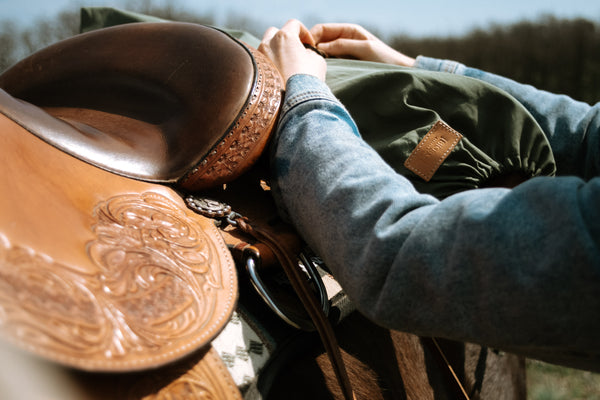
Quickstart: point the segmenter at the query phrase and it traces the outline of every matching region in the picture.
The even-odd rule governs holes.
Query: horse
[[[281,222],[270,194],[265,149],[277,118],[284,85],[277,71],[262,54],[215,28],[176,22],[122,25],[76,36],[36,52],[0,75],[0,147],[5,163],[0,179],[4,191],[0,205],[0,322],[3,360],[3,395],[8,398],[115,399],[270,399],[293,398],[338,399],[525,399],[524,358],[471,344],[422,337],[381,328],[358,313],[317,255],[311,253],[291,227]]]

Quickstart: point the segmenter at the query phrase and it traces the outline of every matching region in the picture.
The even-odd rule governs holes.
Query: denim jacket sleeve
[[[600,318],[600,250],[600,177],[587,182],[577,177],[535,178],[513,189],[483,189],[464,192],[439,201],[431,196],[418,193],[406,178],[394,172],[360,137],[350,116],[322,82],[312,76],[296,75],[288,80],[282,112],[271,150],[273,194],[278,205],[311,247],[321,256],[360,311],[383,326],[417,334],[477,343],[554,362],[600,371]]]
[[[536,89],[529,85],[521,84],[507,78],[466,66],[460,63],[449,60],[443,60],[419,56],[415,66],[419,68],[458,74],[474,78],[488,82],[510,94],[525,106],[539,123],[549,139],[557,164],[558,173],[562,175],[577,175],[587,179],[600,174],[600,135],[596,134],[600,131],[600,102],[593,106],[583,102],[576,101],[565,95],[559,95]]]

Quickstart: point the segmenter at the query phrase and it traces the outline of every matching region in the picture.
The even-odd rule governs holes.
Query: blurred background
[[[19,0],[0,0],[0,71],[33,51],[63,38],[78,33],[80,6],[109,6],[158,16],[169,19],[189,21],[245,30],[259,37],[270,26],[281,26],[290,18],[298,18],[309,27],[318,22],[352,22],[361,24],[393,46],[411,56],[424,55],[452,59],[557,93],[567,94],[579,100],[594,103],[600,100],[600,2],[587,0],[490,0],[430,0],[426,1],[382,0],[304,0],[295,2],[268,0],[225,0],[213,1],[191,0],[88,0],[28,0],[27,4]]]
[[[600,2],[587,0],[460,0],[396,1],[382,0],[306,0],[291,2],[268,0],[222,0],[216,1],[182,0],[175,1],[145,0],[97,1],[51,0],[0,0],[0,72],[22,58],[38,49],[79,32],[81,6],[108,6],[174,20],[194,22],[248,31],[258,37],[270,26],[281,26],[290,18],[298,18],[309,27],[318,22],[351,22],[361,24],[392,46],[411,56],[422,55],[452,59],[556,93],[561,93],[592,104],[600,101]],[[600,375],[529,361],[528,366],[528,395],[533,400],[584,399],[600,399]]]

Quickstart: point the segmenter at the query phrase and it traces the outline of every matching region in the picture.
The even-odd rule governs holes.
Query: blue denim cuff
[[[284,114],[297,105],[307,101],[316,99],[327,100],[337,102],[337,100],[327,85],[315,76],[306,74],[296,74],[289,78],[286,84],[286,93],[284,103],[282,107],[282,114]]]
[[[445,60],[433,58],[422,56],[417,56],[415,66],[417,68],[434,71],[444,72],[456,74],[460,75],[464,75],[467,68],[466,66],[458,62],[450,60]]]

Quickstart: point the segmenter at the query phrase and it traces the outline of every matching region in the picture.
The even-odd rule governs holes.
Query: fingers
[[[365,29],[359,25],[347,23],[328,23],[324,24],[317,24],[311,28],[310,32],[317,44],[320,43],[332,41],[340,38],[351,39],[358,39],[363,40],[372,38],[372,35]]]
[[[273,54],[271,47],[271,45],[275,36],[280,30],[274,27],[269,27],[265,32],[258,48],[258,50],[267,56],[267,57],[272,58]]]
[[[343,58],[348,57],[369,60],[373,57],[372,52],[372,42],[378,40],[375,36],[359,25],[348,23],[328,23],[324,24],[318,24],[312,27],[310,32],[317,44],[317,48],[330,56],[339,57]]]
[[[316,76],[321,80],[325,80],[326,66],[324,59],[312,51],[306,49],[305,45],[315,46],[315,42],[309,30],[298,20],[289,20],[280,30],[273,27],[266,30],[258,50],[270,58],[281,74],[285,81],[291,76],[295,74],[310,74]]]
[[[266,43],[271,41],[274,36],[278,31],[278,29],[274,27],[270,27],[264,32],[263,37],[261,41],[261,43]]]
[[[292,19],[287,22],[282,28],[281,30],[289,33],[298,37],[303,44],[308,44],[312,46],[316,45],[315,41],[312,35],[308,29],[298,20]]]
[[[351,57],[352,58],[363,59],[368,51],[369,42],[362,40],[340,38],[330,41],[318,43],[318,49],[329,56],[345,58]]]
[[[274,40],[277,35],[281,35],[286,36],[286,39],[297,37],[302,44],[308,44],[314,47],[316,44],[310,32],[299,20],[291,19],[280,29],[273,27],[268,28],[263,35],[262,41],[261,42],[265,44]],[[284,39],[281,36],[279,39],[280,40]]]
[[[282,47],[297,46],[296,53],[299,54],[304,51],[303,44],[307,44],[330,56],[345,58],[349,57],[361,60],[408,66],[414,66],[415,59],[407,56],[391,47],[361,26],[349,23],[334,23],[318,24],[312,27],[310,31],[298,20],[290,20],[279,30],[271,28],[266,31],[260,48],[266,55],[270,51],[277,46]]]

